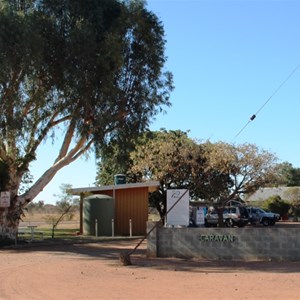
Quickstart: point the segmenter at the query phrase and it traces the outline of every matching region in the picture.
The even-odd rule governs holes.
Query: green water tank
[[[96,194],[84,198],[83,203],[83,234],[86,235],[94,236],[98,234],[98,236],[112,236],[112,219],[114,219],[114,199],[109,196],[100,194]]]

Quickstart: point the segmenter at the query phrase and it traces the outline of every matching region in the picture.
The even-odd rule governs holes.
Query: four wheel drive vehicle
[[[242,227],[248,224],[249,220],[249,215],[247,210],[246,207],[242,206],[236,206],[232,207],[228,207],[224,208],[223,213],[223,223],[224,221],[226,227],[231,227],[235,226]],[[213,210],[213,211],[206,214],[205,221],[205,226],[208,227],[213,226],[217,226],[218,224],[218,214],[216,210]]]
[[[274,225],[280,218],[280,215],[276,213],[271,212],[267,212],[260,208],[250,207],[248,209],[249,216],[249,220],[252,225],[262,224],[264,226]]]

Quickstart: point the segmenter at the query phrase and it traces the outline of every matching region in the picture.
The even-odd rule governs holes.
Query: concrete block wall
[[[226,260],[243,260],[247,261],[252,260],[300,261],[300,228],[280,228],[275,226],[268,227],[225,228],[167,228],[157,226],[149,235],[147,239],[147,255],[150,257],[173,257]],[[153,222],[148,224],[148,232],[153,226]]]

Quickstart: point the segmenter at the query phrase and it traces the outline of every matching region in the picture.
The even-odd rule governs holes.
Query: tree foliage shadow
[[[132,266],[124,266],[124,268],[150,268],[163,271],[190,272],[199,273],[242,273],[246,272],[283,273],[300,273],[300,261],[229,261],[213,260],[195,259],[173,258],[149,258],[146,254],[146,241],[131,255]],[[98,259],[105,260],[112,265],[121,264],[119,258],[121,253],[126,253],[132,250],[139,242],[140,238],[133,238],[83,239],[79,237],[78,239],[48,240],[41,242],[36,242],[25,244],[21,244],[15,247],[7,247],[0,250],[21,253],[29,253],[44,252],[50,255],[56,255],[60,256],[67,255],[74,255],[74,259],[78,260],[92,259],[90,260]]]

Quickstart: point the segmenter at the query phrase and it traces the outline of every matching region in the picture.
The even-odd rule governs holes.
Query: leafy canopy
[[[283,162],[283,163],[277,165],[276,170],[277,177],[275,183],[278,185],[286,186],[291,187],[296,186],[300,187],[300,168],[294,168],[292,164],[287,162]]]
[[[100,179],[111,180],[116,173],[119,167],[126,175],[129,181],[139,181],[156,180],[160,182],[160,189],[150,195],[150,205],[156,207],[162,217],[166,211],[166,190],[173,188],[188,188],[192,199],[201,199],[211,203],[216,203],[221,206],[228,200],[241,198],[245,193],[250,193],[271,181],[273,177],[273,170],[276,158],[273,154],[263,150],[252,144],[234,145],[223,143],[199,143],[189,138],[187,133],[179,130],[171,131],[162,130],[158,132],[148,132],[139,137],[135,142],[134,146],[119,148],[115,145],[111,145],[110,152],[101,160],[98,174]],[[121,152],[124,160],[118,160]]]
[[[147,127],[151,119],[166,106],[170,106],[169,95],[173,88],[171,73],[164,71],[165,58],[164,53],[165,42],[163,26],[156,16],[146,9],[144,1],[90,0],[2,0],[0,8],[0,110],[0,151],[1,173],[7,180],[3,189],[11,190],[13,195],[17,195],[21,180],[29,170],[30,164],[36,157],[36,152],[41,143],[50,137],[54,139],[57,134],[62,137],[62,144],[53,164],[22,196],[22,200],[31,201],[53,177],[57,171],[91,149],[92,144],[99,150],[111,140],[119,142],[126,137],[134,136]]]

